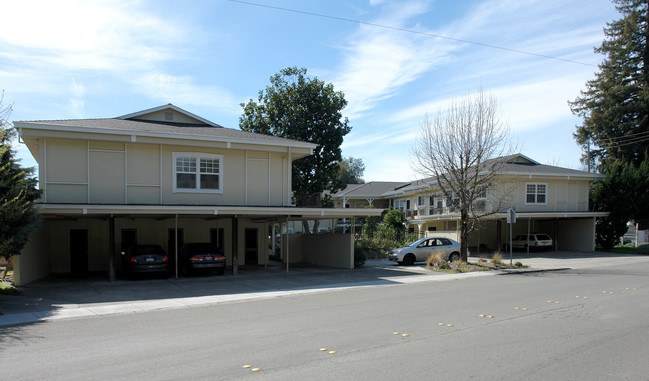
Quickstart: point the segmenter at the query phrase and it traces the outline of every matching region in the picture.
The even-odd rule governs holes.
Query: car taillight
[[[215,256],[214,259],[225,259],[225,256]]]
[[[537,241],[533,244],[536,246],[538,246],[539,242]]]
[[[203,261],[203,257],[201,257],[193,256],[189,258],[189,260],[194,261]]]
[[[136,258],[135,257],[131,257],[130,260],[131,263],[136,263],[138,262]]]
[[[162,262],[167,262],[168,260],[168,256],[165,255],[162,260]]]

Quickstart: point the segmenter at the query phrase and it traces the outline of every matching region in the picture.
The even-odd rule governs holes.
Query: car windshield
[[[410,247],[415,247],[417,246],[426,240],[427,239],[421,239],[416,241],[415,241],[409,245],[407,246]]]

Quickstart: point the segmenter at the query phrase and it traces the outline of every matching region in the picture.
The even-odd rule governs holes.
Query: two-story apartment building
[[[34,121],[19,121],[14,123],[19,135],[38,163],[39,186],[44,193],[39,208],[44,220],[21,254],[15,257],[15,281],[19,286],[52,273],[82,273],[90,271],[108,271],[112,280],[120,265],[119,254],[132,244],[160,244],[172,257],[183,242],[213,242],[224,252],[228,266],[236,273],[239,265],[254,265],[268,263],[269,238],[278,224],[283,224],[282,231],[288,232],[287,225],[292,221],[346,218],[381,214],[380,209],[354,209],[298,208],[292,205],[291,175],[293,162],[313,153],[315,144],[226,128],[170,104],[114,118]],[[333,267],[353,267],[353,241],[350,235],[306,234],[299,237],[283,236],[282,255],[284,262],[304,262]]]
[[[524,234],[530,232],[541,232],[549,234],[554,240],[556,250],[570,250],[593,251],[595,247],[595,219],[608,214],[589,210],[589,190],[592,183],[600,178],[599,174],[541,164],[521,154],[497,159],[505,162],[500,169],[497,183],[484,191],[484,197],[473,205],[477,214],[484,215],[475,231],[471,234],[469,244],[473,251],[503,248],[509,237],[509,230],[506,224],[507,210],[513,208],[518,217],[512,228],[512,235]],[[418,232],[420,236],[433,235],[442,235],[458,239],[459,212],[453,200],[444,195],[434,179],[424,179],[407,183],[390,183],[380,182],[378,186],[369,183],[364,186],[351,185],[332,196],[336,207],[352,206],[361,207],[371,205],[404,210],[410,231]]]

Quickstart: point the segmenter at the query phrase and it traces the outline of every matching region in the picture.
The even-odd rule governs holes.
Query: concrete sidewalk
[[[410,266],[398,266],[386,260],[369,260],[363,268],[350,270],[313,267],[292,267],[288,273],[283,266],[275,266],[252,268],[240,268],[240,275],[202,276],[174,279],[152,279],[107,281],[104,276],[80,279],[52,277],[21,287],[22,296],[0,296],[0,308],[5,315],[0,315],[0,326],[77,317],[132,313],[145,311],[205,305],[330,291],[361,287],[372,287],[420,282],[452,280],[524,272],[598,267],[649,261],[649,256],[643,256],[591,253],[542,253],[525,259],[520,253],[515,253],[514,262],[519,261],[531,267],[526,269],[507,270],[453,274],[434,273],[425,269],[425,264]],[[470,262],[479,259],[471,257]]]

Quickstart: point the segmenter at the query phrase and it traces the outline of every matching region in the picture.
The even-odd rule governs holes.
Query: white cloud
[[[231,92],[225,89],[214,86],[205,86],[197,85],[192,77],[188,76],[176,76],[157,71],[152,71],[133,80],[135,86],[133,90],[154,99],[167,103],[171,102],[177,105],[193,105],[213,108],[222,112],[234,115],[240,114],[241,110],[239,102]]]
[[[83,118],[84,116],[83,108],[85,103],[83,99],[85,91],[85,87],[84,87],[83,83],[78,82],[74,79],[71,85],[71,90],[72,96],[70,99],[70,105],[73,111],[77,118]]]
[[[158,18],[151,13],[139,8],[138,3],[131,1],[90,2],[77,0],[47,1],[22,0],[3,4],[3,13],[12,17],[6,17],[0,25],[0,41],[6,47],[2,48],[13,60],[30,65],[41,63],[58,66],[62,70],[86,69],[103,70],[122,70],[141,67],[174,57],[169,47],[179,43],[186,38],[182,30]]]
[[[359,116],[376,106],[379,102],[397,94],[403,86],[414,81],[436,64],[445,58],[449,50],[447,43],[433,38],[373,26],[361,25],[355,35],[351,37],[350,42],[341,48],[344,55],[343,63],[335,83],[344,92],[349,104],[346,112],[351,118]],[[428,11],[428,2],[413,1],[386,4],[386,15],[372,22],[378,24],[396,27],[405,27],[409,18]]]

